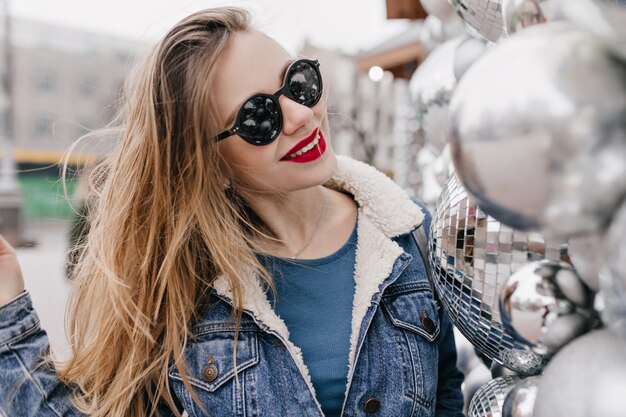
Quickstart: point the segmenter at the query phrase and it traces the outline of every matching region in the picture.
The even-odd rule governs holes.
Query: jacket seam
[[[411,292],[424,291],[430,292],[431,289],[429,283],[424,281],[418,281],[397,285],[392,285],[388,287],[383,295],[383,298],[390,296],[400,295]]]
[[[0,342],[0,346],[8,346],[13,343],[17,341],[22,340],[27,337],[34,333],[40,329],[40,321],[37,319],[31,326],[24,330],[19,332],[17,335],[1,343]],[[10,351],[12,349],[9,347]]]
[[[8,347],[8,351],[14,354],[17,360],[24,372],[28,375],[28,379],[36,386],[38,391],[42,397],[42,404],[49,408],[57,417],[62,417],[62,415],[46,400],[46,396],[45,391],[41,386],[37,380],[35,379],[27,368],[18,351],[9,346]]]
[[[357,349],[354,356],[354,362],[347,377],[348,381],[347,386],[341,410],[341,415],[343,416],[350,392],[356,367],[363,344],[364,339],[366,336],[373,320],[374,315],[378,309],[380,302],[375,302],[370,305],[366,314],[366,318],[370,315],[363,333],[363,338],[357,337]],[[404,271],[410,262],[411,260],[411,255],[407,254],[409,259],[405,259],[395,277],[396,280]],[[407,252],[404,252],[397,258],[400,259]],[[382,293],[390,286],[386,286],[382,291]],[[374,311],[370,314],[369,310],[373,308]],[[379,286],[379,292],[381,291]],[[380,285],[384,284],[384,282]]]
[[[236,328],[235,324],[226,326],[217,324],[209,324],[205,325],[201,325],[201,328],[193,328],[193,337],[200,337],[207,334],[229,332],[234,332]],[[241,324],[239,328],[239,332],[252,332],[257,333],[261,332],[260,328],[256,324],[248,323],[244,324]]]

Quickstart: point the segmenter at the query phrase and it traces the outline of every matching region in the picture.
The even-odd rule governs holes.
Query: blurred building
[[[384,40],[377,45],[356,55],[355,58],[358,70],[363,73],[367,73],[369,69],[376,66],[392,73],[396,78],[410,79],[420,63],[424,60],[428,53],[422,42],[423,34],[423,20],[417,20],[412,22],[409,28],[405,31],[389,39]]]
[[[75,140],[89,130],[106,125],[113,118],[124,81],[135,58],[148,48],[143,43],[107,35],[87,32],[35,21],[13,18],[12,23],[12,42],[13,74],[12,78],[14,154],[18,163],[49,164],[58,162],[63,151]],[[93,153],[99,153],[98,145],[93,144]]]
[[[401,174],[393,155],[398,142],[414,141],[415,132],[408,88],[408,80],[426,57],[428,52],[423,43],[423,20],[413,20],[407,30],[355,55],[347,55],[337,51],[319,49],[308,43],[301,49],[301,54],[319,59],[329,93],[327,102],[333,137],[333,146],[337,153],[349,155],[373,165],[393,177]],[[426,15],[418,2],[419,7],[413,10],[408,7],[406,2],[388,3],[388,14],[399,17],[416,18]]]
[[[64,196],[63,187],[60,181],[60,163],[63,154],[71,144],[88,131],[106,126],[117,112],[123,86],[132,66],[148,48],[146,44],[137,41],[18,18],[11,18],[11,75],[10,79],[11,101],[11,137],[14,159],[17,163],[19,184],[24,198],[24,216],[27,221],[70,218],[74,215],[74,209]],[[73,168],[93,162],[114,144],[106,141],[89,140],[79,147],[79,151],[70,160]],[[71,196],[77,180],[72,178],[67,185]]]

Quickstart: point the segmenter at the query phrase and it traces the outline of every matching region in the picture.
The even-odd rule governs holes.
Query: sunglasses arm
[[[214,137],[215,141],[218,142],[236,134],[238,134],[237,133],[239,129],[236,127],[233,128],[228,130],[227,130]]]

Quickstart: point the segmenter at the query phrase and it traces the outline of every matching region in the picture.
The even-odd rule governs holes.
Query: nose
[[[314,114],[313,109],[298,103],[285,96],[280,96],[279,102],[283,116],[283,134],[290,135],[294,133],[300,128],[307,125]]]

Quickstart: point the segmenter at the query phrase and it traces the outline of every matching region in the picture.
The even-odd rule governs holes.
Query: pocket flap
[[[382,298],[382,305],[394,325],[414,332],[418,333],[429,341],[434,341],[438,335],[440,330],[439,319],[436,306],[432,292],[427,282],[408,283],[397,287],[389,287]]]
[[[233,358],[234,354],[234,332],[212,332],[199,336],[188,344],[185,356],[189,373],[188,378],[191,384],[210,392],[214,392],[235,375]],[[259,362],[258,342],[256,332],[239,332],[237,346],[237,373],[247,369]],[[169,373],[171,378],[182,381],[180,373],[173,367]],[[211,364],[215,366],[210,378],[206,378],[205,368]]]

